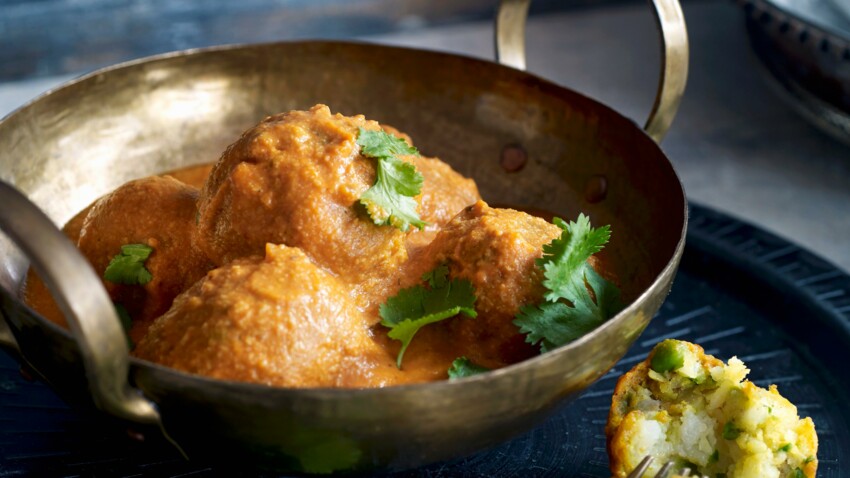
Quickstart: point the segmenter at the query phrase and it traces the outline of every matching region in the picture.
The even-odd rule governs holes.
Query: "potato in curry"
[[[563,228],[525,212],[487,206],[473,182],[439,159],[412,154],[402,146],[392,172],[415,170],[421,187],[409,194],[422,228],[377,224],[362,199],[371,186],[398,178],[382,176],[380,161],[366,155],[359,139],[365,134],[383,134],[414,149],[408,135],[360,116],[333,115],[327,106],[318,105],[307,111],[294,111],[267,117],[227,148],[217,163],[131,181],[93,203],[63,229],[102,276],[127,245],[139,245],[150,252],[142,258],[126,257],[143,265],[146,280],[128,284],[102,280],[111,298],[133,321],[129,334],[135,356],[192,374],[285,387],[377,387],[444,379],[459,357],[482,370],[503,367],[540,353],[515,320],[547,296],[545,268],[540,267],[545,248],[560,236]],[[413,330],[405,343],[387,325],[393,297],[436,294],[453,286],[474,291],[474,307]],[[26,302],[48,319],[64,326],[65,321],[42,282],[31,272],[23,289]],[[593,255],[602,246],[589,250],[589,270],[610,278]],[[601,289],[591,290],[592,278],[585,278],[591,300],[601,303]],[[438,270],[445,276],[423,285],[424,278]]]

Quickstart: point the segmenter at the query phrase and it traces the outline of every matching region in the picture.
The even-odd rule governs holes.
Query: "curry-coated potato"
[[[811,418],[799,418],[795,405],[779,394],[777,387],[772,385],[766,390],[745,379],[749,371],[739,359],[733,357],[726,363],[704,352],[701,346],[682,341],[668,339],[657,345],[646,359],[620,378],[614,391],[606,431],[611,470],[614,477],[623,478],[648,454],[656,459],[644,476],[653,477],[664,462],[673,461],[678,468],[688,467],[695,475],[722,476],[729,478],[776,478],[799,477],[813,478],[816,474],[818,440]]]
[[[227,380],[252,382],[285,387],[352,387],[385,385],[382,381],[398,373],[391,357],[369,337],[366,318],[349,296],[346,285],[311,261],[300,249],[267,244],[264,257],[255,256],[235,260],[213,271],[174,301],[172,308],[155,322],[133,353],[138,357],[186,372]]]
[[[199,203],[201,247],[216,264],[222,265],[236,258],[261,253],[267,242],[300,248],[318,264],[330,270],[364,293],[359,296],[379,295],[397,275],[400,265],[406,261],[405,233],[393,227],[375,225],[359,204],[360,196],[375,183],[375,160],[361,155],[357,140],[359,129],[380,130],[378,122],[366,120],[362,115],[348,117],[331,113],[327,106],[318,105],[307,111],[294,111],[269,117],[248,131],[225,151],[202,190]],[[478,194],[473,183],[436,160],[417,158],[417,164],[426,178],[418,206],[426,221],[441,221],[475,199]],[[447,198],[461,198],[447,202],[437,197],[443,190],[458,190]],[[451,186],[440,183],[452,180]]]
[[[327,106],[317,106],[308,111],[294,111],[269,117],[243,134],[239,140],[229,146],[213,169],[201,193],[199,204],[199,228],[202,248],[216,264],[222,265],[234,259],[262,253],[266,243],[282,244],[300,248],[318,264],[367,290],[391,274],[407,258],[403,232],[391,227],[377,227],[357,206],[359,198],[375,181],[375,161],[360,155],[356,141],[359,128],[379,130],[379,124],[359,116],[347,117],[331,113]]]
[[[465,345],[465,355],[474,362],[492,368],[504,366],[535,355],[540,351],[526,343],[513,321],[521,306],[539,302],[545,289],[541,284],[542,274],[534,260],[542,256],[542,246],[560,235],[560,228],[544,220],[520,211],[490,207],[481,200],[461,212],[444,227],[428,247],[421,265],[423,273],[445,263],[449,267],[449,277],[467,279],[473,284],[477,298],[475,306],[479,316],[473,319],[456,318],[435,327],[451,327],[453,340]]]
[[[143,244],[153,249],[144,266],[151,273],[152,279],[144,285],[117,284],[104,279],[104,284],[114,302],[123,306],[132,318],[131,338],[135,341],[141,339],[152,320],[168,310],[174,298],[202,277],[212,266],[198,250],[194,242],[197,190],[170,177],[154,176],[126,183],[111,193],[99,199],[87,213],[79,233],[78,247],[101,277],[112,259],[121,252],[121,247],[130,244]]]

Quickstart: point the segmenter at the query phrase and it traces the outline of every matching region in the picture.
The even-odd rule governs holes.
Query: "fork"
[[[626,478],[642,478],[644,474],[654,460],[652,456],[646,456],[632,472]],[[667,478],[674,465],[673,462],[666,462],[654,477],[655,478]],[[689,477],[691,472],[690,468],[684,468],[679,472],[679,476],[685,477]],[[707,478],[704,474],[701,478]]]

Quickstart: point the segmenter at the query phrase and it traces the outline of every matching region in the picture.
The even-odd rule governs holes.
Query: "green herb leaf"
[[[444,265],[422,276],[422,280],[428,282],[429,288],[419,286],[403,289],[380,306],[381,324],[391,329],[387,336],[403,343],[397,359],[397,366],[401,368],[404,353],[415,335],[423,326],[449,318],[461,313],[469,317],[475,317],[474,303],[476,299],[473,286],[469,281],[461,279],[447,280],[448,268]]]
[[[792,446],[792,444],[790,443],[786,443],[777,449],[777,452],[786,452],[786,453],[791,450]]]
[[[401,138],[395,136],[381,130],[367,130],[363,128],[359,128],[357,140],[357,144],[361,147],[361,153],[372,158],[389,157],[393,157],[401,155],[419,155],[418,149],[410,145]]]
[[[536,260],[536,264],[544,271],[545,278],[543,284],[549,291],[544,295],[547,300],[554,302],[563,298],[578,297],[585,295],[584,272],[589,267],[586,263],[590,256],[600,251],[610,239],[610,226],[607,225],[599,228],[592,228],[588,217],[581,213],[575,222],[566,223],[563,219],[555,217],[552,222],[562,229],[562,234],[551,242],[543,246],[543,256]]]
[[[417,203],[413,198],[420,193],[424,179],[412,164],[403,161],[397,157],[403,155],[419,155],[418,150],[401,139],[382,131],[373,131],[359,128],[357,141],[363,155],[376,159],[376,183],[361,196],[360,201],[375,224],[380,225],[391,225],[403,231],[407,231],[411,225],[421,229],[428,223],[421,220],[416,210]]]
[[[490,371],[490,369],[476,364],[465,357],[459,357],[453,361],[448,371],[448,376],[450,380],[454,380],[479,374]]]
[[[153,251],[153,248],[143,244],[130,244],[121,246],[121,252],[112,258],[109,264],[104,271],[104,279],[113,283],[129,285],[144,285],[152,280],[152,274],[144,267],[144,263]]]
[[[115,309],[122,326],[125,332],[129,331],[132,325],[132,320],[127,310],[122,304],[118,303],[113,303]]]
[[[792,473],[792,478],[806,478],[806,476],[802,469],[798,467]]]
[[[741,429],[737,428],[733,422],[727,422],[724,426],[722,432],[722,437],[727,440],[733,440],[737,439],[740,435],[742,431]]]
[[[426,282],[432,288],[443,288],[447,283],[449,270],[447,265],[442,264],[433,270],[422,275],[421,279]]]
[[[562,235],[543,247],[543,256],[535,263],[544,273],[543,285],[548,289],[541,304],[523,306],[514,321],[522,333],[527,334],[526,341],[532,344],[540,344],[542,354],[576,339],[589,332],[622,309],[619,289],[597,273],[587,262],[590,256],[600,251],[610,238],[610,226],[592,228],[587,216],[580,214],[576,222],[567,223],[559,218],[554,218],[552,222],[562,229]]]
[[[132,321],[131,317],[126,309],[122,304],[113,302],[113,304],[126,336],[128,346],[131,350],[135,345],[130,337],[129,332],[132,326]]]

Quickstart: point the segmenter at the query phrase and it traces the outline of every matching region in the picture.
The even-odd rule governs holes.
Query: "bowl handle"
[[[678,0],[651,0],[662,44],[660,76],[654,106],[644,126],[645,132],[659,144],[664,138],[677,112],[687,81],[689,56],[688,37],[683,13]],[[525,27],[528,7],[531,0],[501,0],[496,20],[495,40],[497,61],[507,66],[525,70]]]
[[[129,362],[129,350],[123,329],[114,307],[98,276],[88,262],[71,242],[35,204],[6,182],[0,180],[0,227],[27,256],[35,270],[44,281],[66,318],[80,350],[90,391],[96,406],[110,414],[141,423],[159,423],[159,415],[156,407],[128,384]]]
[[[2,311],[0,311],[0,349],[2,349],[19,361],[23,358],[20,353],[20,348],[4,316]]]

